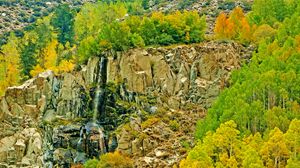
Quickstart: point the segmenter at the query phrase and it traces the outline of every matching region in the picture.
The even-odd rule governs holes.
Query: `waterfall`
[[[81,127],[79,139],[77,143],[78,149],[76,150],[81,151],[83,151],[89,155],[90,156],[95,156],[95,152],[93,151],[97,151],[98,154],[105,153],[108,151],[106,141],[107,138],[105,134],[105,131],[101,125],[99,125],[99,121],[104,119],[105,117],[106,94],[107,69],[107,64],[108,60],[107,57],[103,56],[100,59],[98,68],[99,67],[96,81],[96,85],[94,97],[93,102],[93,116],[92,120]],[[96,142],[97,146],[93,146]]]
[[[106,148],[105,139],[105,135],[103,131],[103,128],[101,127],[100,126],[98,130],[99,134],[99,146],[101,150],[102,153],[106,153],[108,150]]]
[[[96,122],[97,120],[98,113],[99,107],[99,102],[101,90],[100,86],[98,85],[95,92],[95,97],[93,102],[94,106],[93,111],[93,122]]]
[[[107,64],[108,60],[106,57],[102,56],[99,62],[99,69],[97,77],[97,86],[95,92],[95,96],[93,102],[93,122],[97,122],[97,120],[105,115],[105,104],[106,100],[105,89],[107,77]]]
[[[80,153],[85,153],[89,156],[93,156],[97,157],[101,154],[103,154],[108,152],[107,142],[107,138],[104,131],[103,127],[98,124],[94,122],[89,122],[80,128],[80,135],[79,139],[77,143],[77,152]],[[74,159],[74,162],[78,162],[79,159],[77,157],[75,161]]]

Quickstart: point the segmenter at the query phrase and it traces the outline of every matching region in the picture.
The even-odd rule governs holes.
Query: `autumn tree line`
[[[204,138],[190,151],[186,159],[180,162],[180,167],[195,168],[206,168],[221,167],[236,168],[240,167],[247,168],[265,168],[263,167],[277,168],[281,167],[294,168],[299,167],[299,156],[300,120],[295,119],[290,122],[289,128],[285,133],[276,127],[267,134],[263,135],[258,132],[254,134],[250,134],[249,136],[241,136],[241,132],[237,129],[237,124],[232,120],[223,123],[217,128],[215,132],[208,132]]]
[[[300,0],[294,0],[286,1],[282,0],[255,0],[251,12],[247,14],[243,14],[241,8],[236,8],[228,14],[221,13],[216,21],[215,29],[215,35],[217,39],[226,41],[231,40],[246,44],[252,44],[257,45],[257,50],[253,53],[250,63],[246,64],[239,70],[234,71],[231,76],[230,87],[225,89],[219,96],[216,101],[208,111],[206,118],[198,121],[195,135],[198,140],[198,144],[189,153],[187,158],[181,162],[181,167],[187,167],[191,168],[196,167],[241,167],[250,168],[265,167],[274,168],[285,167],[292,168],[299,167],[300,163],[300,91],[300,26],[299,22],[300,16]]]
[[[36,75],[48,69],[52,70],[56,73],[68,72],[73,70],[75,66],[85,62],[91,57],[100,55],[102,52],[110,50],[123,51],[136,47],[167,45],[181,43],[187,44],[200,42],[204,40],[206,25],[205,16],[201,17],[196,11],[179,11],[168,14],[157,12],[150,14],[145,12],[143,1],[138,0],[134,1],[117,1],[112,4],[112,1],[93,3],[89,3],[83,6],[79,12],[75,11],[66,5],[62,5],[55,10],[53,14],[40,19],[35,23],[25,28],[21,35],[16,36],[15,34],[11,33],[6,43],[1,46],[0,59],[0,94],[2,95],[6,87],[15,85]]]

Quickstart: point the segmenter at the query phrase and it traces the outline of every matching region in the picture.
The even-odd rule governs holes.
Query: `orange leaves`
[[[230,17],[238,20],[244,18],[245,16],[243,12],[243,9],[241,7],[238,7],[234,8],[234,10],[232,12]]]
[[[252,41],[252,35],[253,33],[252,28],[248,22],[246,18],[243,18],[241,22],[241,26],[242,26],[240,30],[241,30],[240,35],[240,39],[245,42]]]
[[[224,39],[239,40],[244,43],[246,43],[252,41],[252,37],[253,31],[255,28],[255,26],[251,26],[245,16],[242,9],[240,7],[236,7],[231,13],[228,17],[225,13],[221,13],[216,20],[215,28],[214,29],[215,35],[217,39]]]
[[[216,23],[214,31],[218,39],[230,39],[234,38],[235,34],[235,25],[233,21],[229,18],[226,17],[228,16],[224,13],[221,13],[218,17],[216,21]]]
[[[298,53],[299,51],[300,53],[300,35],[296,35],[298,36],[295,36],[296,45]]]
[[[217,18],[216,20],[216,24],[214,30],[216,37],[219,39],[227,38],[226,35],[228,35],[224,32],[229,29],[227,27],[227,23],[228,25],[227,21],[227,17],[225,13],[221,13]]]

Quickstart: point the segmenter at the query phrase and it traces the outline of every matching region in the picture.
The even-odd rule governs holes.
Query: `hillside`
[[[1,45],[6,43],[10,32],[15,32],[17,36],[22,36],[22,31],[27,29],[31,29],[31,25],[32,25],[39,19],[53,13],[56,8],[61,5],[66,4],[76,11],[80,10],[80,7],[84,4],[90,2],[97,2],[94,0],[79,0],[75,1],[65,0],[44,0],[40,1],[28,0],[24,1],[18,0],[0,0],[0,35],[1,39],[0,44]],[[202,0],[198,1],[192,0],[187,1],[177,0],[162,0],[156,1],[150,0],[145,3],[139,0],[138,3],[142,3],[141,9],[137,9],[138,13],[145,10],[145,12],[157,11],[170,12],[177,10],[195,10],[210,17],[209,22],[210,25],[213,26],[215,18],[220,10],[231,10],[238,5],[242,7],[247,11],[249,11],[251,6],[251,0],[237,1],[214,0],[210,1]],[[132,2],[129,0],[123,0],[126,2]],[[209,29],[208,33],[212,32],[212,29]],[[111,2],[110,0],[102,0],[104,1]],[[137,5],[133,4],[134,9]]]
[[[53,164],[65,167],[75,162],[79,163],[90,157],[113,150],[117,147],[119,151],[137,159],[136,165],[140,167],[156,164],[156,167],[164,167],[179,163],[186,152],[185,145],[193,144],[192,131],[197,120],[205,115],[205,106],[209,106],[218,94],[230,71],[240,66],[240,58],[239,53],[243,47],[232,44],[204,43],[200,45],[180,46],[169,48],[152,48],[144,50],[131,50],[125,53],[113,55],[107,60],[95,58],[89,60],[88,64],[79,72],[62,74],[58,76],[48,71],[26,82],[22,86],[9,88],[1,100],[1,134],[0,134],[2,146],[0,154],[1,162],[6,162],[24,165],[33,163],[37,166]],[[214,71],[210,71],[211,67],[217,59],[221,59]],[[20,145],[20,149],[10,150],[11,146],[16,142]],[[97,129],[100,125],[105,136],[101,138]],[[92,124],[96,118],[100,121],[96,126]],[[99,147],[95,142],[103,143],[104,148]],[[100,83],[102,87],[93,86],[94,83]],[[95,101],[100,103],[98,108],[94,105]],[[127,79],[125,83],[118,81],[121,79]],[[145,160],[150,157],[151,163]],[[38,158],[48,158],[43,161]],[[165,153],[161,157],[159,152]],[[126,126],[119,127],[122,123]],[[86,129],[86,134],[81,132]],[[176,157],[180,153],[182,157]],[[26,148],[28,152],[23,153]],[[8,150],[10,155],[6,156]],[[165,161],[170,159],[170,163]]]
[[[91,0],[80,0],[76,1],[64,0],[55,0],[43,1],[28,0],[24,1],[20,0],[1,0],[0,3],[0,35],[13,30],[19,30],[30,24],[34,22],[38,19],[40,18],[48,15],[54,11],[56,7],[62,4],[67,4],[74,8],[80,8],[80,7],[83,3],[90,2],[94,2]]]
[[[113,167],[128,168],[135,167],[172,168],[179,167],[186,168],[237,167],[250,168],[254,167],[295,168],[300,166],[300,121],[300,75],[300,27],[297,21],[300,16],[300,1],[268,0],[246,0],[236,1],[230,0],[190,1],[174,0],[126,0],[122,1],[104,0],[100,2],[89,3],[70,1],[49,2],[23,1],[1,1],[4,10],[14,7],[31,6],[23,9],[28,11],[38,8],[54,10],[19,30],[14,22],[6,34],[0,49],[0,149],[0,167],[77,167],[96,168]],[[44,6],[55,5],[51,9]]]

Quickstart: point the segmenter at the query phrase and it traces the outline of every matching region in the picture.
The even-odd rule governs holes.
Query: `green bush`
[[[95,159],[90,159],[92,160],[88,160],[84,165],[84,168],[96,168],[99,162],[99,160]]]
[[[133,168],[133,162],[130,158],[123,155],[119,152],[117,151],[113,153],[108,153],[100,156],[100,160],[94,159],[88,160],[84,165],[85,168]]]
[[[171,121],[170,121],[169,125],[171,129],[171,130],[176,131],[178,131],[180,127],[180,124],[176,121],[178,120],[173,120]]]

